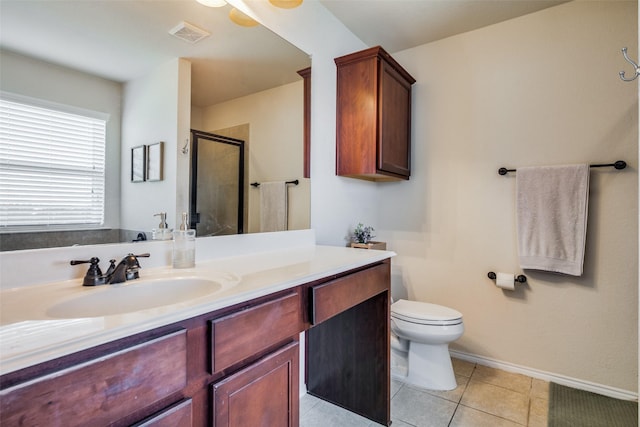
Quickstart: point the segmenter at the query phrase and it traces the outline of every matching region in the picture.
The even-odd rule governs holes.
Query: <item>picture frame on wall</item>
[[[146,166],[146,149],[145,145],[142,145],[131,148],[131,182],[137,183],[138,182],[144,182],[146,177],[145,178]]]
[[[161,181],[163,178],[163,142],[147,145],[146,162],[147,167],[146,170],[146,181]]]

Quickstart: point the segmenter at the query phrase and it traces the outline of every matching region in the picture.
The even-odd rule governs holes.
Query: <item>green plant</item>
[[[358,243],[364,243],[364,244],[368,243],[376,236],[371,233],[374,231],[374,228],[370,226],[365,226],[361,223],[359,223],[354,230],[352,239]]]

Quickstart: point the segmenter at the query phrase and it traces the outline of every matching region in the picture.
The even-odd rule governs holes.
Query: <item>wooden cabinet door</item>
[[[380,100],[378,104],[379,111],[378,154],[378,169],[387,172],[408,178],[410,174],[410,149],[411,143],[410,138],[411,116],[411,84],[394,68],[385,61],[380,61],[380,85],[379,92]]]
[[[337,66],[336,142],[336,175],[345,176],[374,181],[383,181],[408,180],[410,175],[411,119],[411,85],[416,82],[382,47],[375,47],[334,59]]]
[[[294,342],[266,356],[255,363],[213,385],[213,427],[297,427],[299,423],[299,378],[298,359],[299,347],[298,342]]]

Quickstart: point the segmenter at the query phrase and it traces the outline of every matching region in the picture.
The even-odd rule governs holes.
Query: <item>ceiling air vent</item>
[[[170,34],[187,42],[193,44],[209,36],[210,33],[187,22],[184,21],[169,31]]]

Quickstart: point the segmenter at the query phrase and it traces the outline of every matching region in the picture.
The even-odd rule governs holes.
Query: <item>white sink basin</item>
[[[85,288],[81,294],[53,305],[45,312],[49,316],[55,318],[75,318],[98,317],[128,313],[180,303],[213,294],[223,288],[222,284],[217,281],[207,279],[190,277],[143,280],[135,280],[119,284]]]

